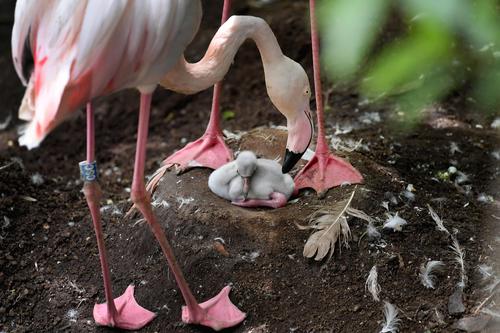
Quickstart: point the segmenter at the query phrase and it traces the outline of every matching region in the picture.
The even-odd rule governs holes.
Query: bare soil
[[[382,298],[400,308],[400,332],[458,332],[453,325],[462,315],[448,314],[448,300],[459,280],[459,269],[450,250],[450,238],[436,229],[425,205],[432,204],[450,231],[457,229],[457,239],[466,252],[466,272],[469,279],[464,292],[465,316],[471,313],[489,295],[477,271],[478,264],[497,265],[499,198],[498,132],[490,128],[492,116],[477,114],[465,91],[455,92],[445,103],[428,108],[424,122],[410,130],[400,130],[389,121],[398,117],[386,107],[363,101],[350,87],[325,85],[328,90],[327,132],[334,135],[337,126],[354,125],[352,132],[336,136],[345,142],[363,140],[354,152],[339,151],[365,176],[365,184],[357,187],[353,206],[378,219],[376,225],[382,226],[386,211],[381,202],[397,200],[388,207],[408,221],[402,232],[382,231],[382,240],[371,242],[365,234],[366,222],[352,218],[348,220],[353,235],[348,248],[338,249],[328,262],[317,262],[302,257],[302,250],[310,232],[298,229],[296,224],[305,224],[309,214],[319,207],[327,207],[349,195],[355,186],[331,189],[322,200],[309,190],[301,193],[298,200],[279,210],[247,210],[235,207],[211,194],[205,184],[210,171],[198,168],[180,176],[168,172],[155,197],[157,213],[197,299],[202,300],[213,296],[226,284],[233,284],[232,301],[249,316],[241,325],[227,332],[379,332],[383,318],[381,302],[374,302],[364,286],[370,268],[377,264]],[[34,151],[18,147],[16,111],[24,91],[12,68],[9,45],[11,22],[3,12],[0,21],[0,102],[0,123],[10,115],[14,118],[0,136],[0,332],[111,332],[119,330],[96,327],[92,319],[92,306],[104,298],[96,244],[88,210],[81,191],[77,163],[85,157],[85,120],[83,112],[59,127]],[[123,217],[130,206],[129,196],[135,147],[138,100],[137,92],[127,91],[97,101],[97,155],[104,194],[103,207],[104,232],[110,258],[115,296],[124,291],[128,284],[135,283],[137,302],[159,315],[141,332],[206,332],[204,328],[182,325],[179,314],[183,301],[158,246],[148,228],[139,216]],[[191,97],[158,90],[153,101],[147,168],[149,174],[155,171],[163,158],[201,135],[208,120],[212,91],[206,91]],[[284,125],[284,119],[273,107],[266,94],[262,67],[254,44],[245,43],[223,85],[222,111],[235,111],[236,117],[222,121],[228,131],[249,131],[258,126]],[[286,1],[258,8],[240,1],[234,13],[264,17],[275,31],[284,53],[302,64],[310,76],[312,70],[305,1]],[[230,143],[234,149],[260,149],[259,154],[273,157],[283,149],[283,135],[273,130],[266,135],[251,135]],[[201,57],[219,22],[220,1],[206,8],[201,32],[187,53],[193,60]],[[446,269],[437,275],[436,289],[426,289],[419,281],[419,266],[429,260],[443,260]],[[458,184],[453,174],[448,180],[445,173],[452,164],[469,178]],[[412,183],[414,199],[405,191]],[[33,181],[39,173],[43,182]]]

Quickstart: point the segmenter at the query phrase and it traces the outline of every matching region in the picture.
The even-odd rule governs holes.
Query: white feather
[[[372,240],[380,238],[381,236],[380,232],[377,229],[372,223],[370,223],[367,225],[367,229],[366,232],[368,236],[368,238]]]
[[[365,290],[367,290],[372,296],[374,301],[378,302],[379,300],[380,302],[379,294],[381,290],[381,288],[378,282],[378,274],[376,265],[374,265],[371,269],[369,273],[368,277],[365,283]]]
[[[489,308],[485,308],[481,310],[481,313],[487,314],[491,316],[497,320],[500,320],[500,313],[493,310]]]
[[[399,329],[399,325],[401,321],[397,316],[398,316],[398,311],[396,307],[392,304],[388,302],[384,302],[384,307],[383,311],[384,317],[384,324],[381,330],[380,329],[380,333],[397,333]]]
[[[482,280],[486,280],[494,276],[494,272],[493,267],[489,266],[485,264],[481,264],[477,266],[478,270],[481,275]]]
[[[432,219],[433,219],[436,225],[436,229],[440,231],[447,233],[445,234],[450,234],[450,233],[444,225],[444,222],[429,204],[427,206]]]
[[[427,288],[434,289],[435,287],[435,277],[434,272],[440,270],[444,267],[444,263],[441,261],[428,261],[425,265],[423,264],[421,265],[420,270],[420,274],[419,274],[422,284]]]
[[[407,221],[399,216],[397,211],[395,215],[389,214],[391,213],[386,213],[387,217],[383,227],[386,228],[391,229],[395,231],[402,231],[403,227],[403,226],[407,224]]]
[[[17,74],[21,79],[24,85],[27,85],[27,81],[29,78],[24,77],[22,65],[23,54],[26,41],[29,37],[29,34],[31,27],[38,18],[45,4],[44,1],[40,1],[18,0],[16,4],[14,26],[13,25],[11,44],[13,60]]]
[[[461,248],[456,236],[452,235],[452,244],[449,248],[454,252],[455,256],[454,260],[458,263],[460,270],[460,280],[457,285],[457,286],[461,288],[465,288],[467,282],[467,278],[465,266],[465,251]]]

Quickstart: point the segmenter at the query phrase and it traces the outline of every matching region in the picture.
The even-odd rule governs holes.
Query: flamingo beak
[[[250,177],[243,177],[243,195],[245,200],[246,200],[249,192],[249,185]]]
[[[282,168],[282,173],[288,173],[297,163],[301,158],[304,153],[305,152],[300,153],[296,153],[292,151],[290,151],[287,147],[285,154],[285,156]]]
[[[288,125],[288,140],[282,167],[282,173],[288,173],[296,165],[309,146],[313,135],[313,125],[309,108],[306,108],[305,111],[301,112],[301,116],[295,121]]]

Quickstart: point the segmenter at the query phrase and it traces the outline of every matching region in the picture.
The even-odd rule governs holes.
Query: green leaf
[[[499,114],[498,107],[500,104],[500,96],[498,93],[498,87],[500,87],[500,63],[496,63],[495,65],[491,66],[484,66],[478,71],[479,73],[477,82],[475,82],[473,95],[475,99],[479,101],[480,107],[486,112],[490,114]]]
[[[373,44],[375,38],[382,27],[389,9],[390,0],[323,0],[318,8],[318,17],[323,38],[322,51],[323,61],[332,76],[346,78],[354,74]]]
[[[498,16],[497,4],[495,0],[482,0],[480,1],[474,1],[469,14],[463,24],[463,29],[468,38],[470,38],[476,49],[480,49],[485,46],[492,43],[498,45],[500,38],[500,28]]]
[[[397,94],[401,88],[407,85],[417,84],[420,79],[430,76],[439,67],[446,66],[451,62],[452,46],[452,40],[449,34],[439,26],[429,21],[423,21],[418,24],[410,35],[398,43],[394,43],[385,48],[375,59],[362,84],[361,88],[362,92],[372,98],[375,97]]]
[[[447,27],[451,31],[452,31],[462,24],[469,11],[470,0],[400,0],[403,9],[412,20],[421,20],[419,19],[431,20],[443,27]]]
[[[412,127],[420,121],[423,115],[423,108],[444,97],[450,90],[454,86],[455,82],[454,78],[449,73],[448,68],[443,68],[443,69],[431,77],[427,78],[419,88],[397,97],[396,101],[399,105],[400,109],[405,116],[399,124],[402,127],[407,129]]]
[[[230,120],[234,118],[235,116],[235,112],[230,110],[227,110],[222,112],[222,116],[224,120]]]

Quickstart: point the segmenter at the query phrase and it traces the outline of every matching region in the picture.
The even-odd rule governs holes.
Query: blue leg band
[[[96,181],[98,178],[98,174],[97,165],[96,161],[91,162],[83,161],[79,163],[81,178],[84,182],[89,182]]]

